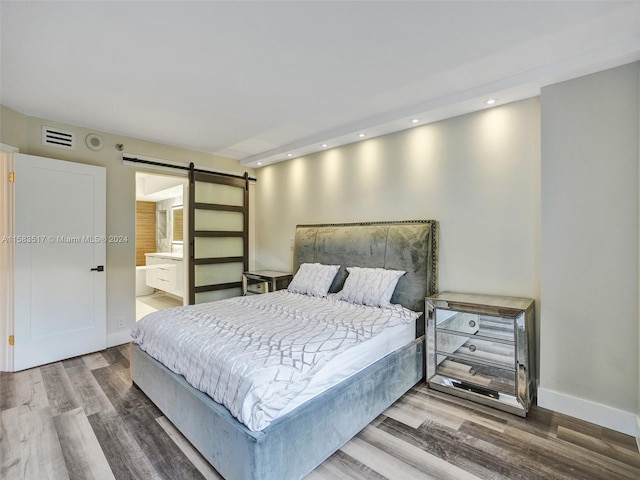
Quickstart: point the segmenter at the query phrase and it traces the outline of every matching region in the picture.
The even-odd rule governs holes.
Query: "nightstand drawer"
[[[512,395],[516,395],[516,374],[514,370],[504,369],[479,363],[472,362],[461,358],[439,355],[437,355],[438,364],[436,368],[436,373],[444,377],[479,386],[483,388],[506,393]]]
[[[443,310],[436,310],[436,328],[467,334],[471,334],[514,342],[514,322],[512,318],[508,318],[467,312],[454,312]]]
[[[448,333],[436,330],[436,350],[438,354],[461,356],[471,361],[483,363],[495,366],[501,368],[515,370],[515,349],[513,344],[496,342],[471,336],[460,335]]]

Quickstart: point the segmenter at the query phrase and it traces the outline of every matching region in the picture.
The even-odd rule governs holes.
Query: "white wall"
[[[292,268],[290,240],[294,235],[295,224],[385,220],[435,219],[440,220],[440,290],[512,295],[539,299],[540,203],[540,130],[539,99],[533,98],[338,148],[258,169],[256,194],[257,228],[256,262],[260,267],[287,270]]]
[[[635,63],[544,88],[541,97],[542,127],[542,230],[540,376],[539,405],[591,421],[635,435],[635,415],[638,410],[638,254],[638,178],[640,101],[639,64]]]
[[[149,171],[148,168],[123,165],[121,153],[114,146],[119,143],[125,144],[125,151],[139,155],[157,158],[173,162],[194,163],[199,167],[225,172],[241,174],[248,170],[250,177],[255,175],[254,169],[242,167],[237,160],[107,133],[99,132],[35,117],[30,117],[0,105],[0,142],[17,147],[23,153],[64,160],[103,166],[107,168],[107,235],[126,235],[131,240],[127,243],[107,244],[107,259],[105,269],[107,277],[107,326],[108,344],[113,345],[130,341],[128,333],[135,321],[135,170]],[[76,132],[77,146],[73,151],[41,145],[41,125],[51,126]],[[85,146],[84,139],[88,133],[98,133],[104,141],[104,148],[96,153]],[[250,185],[250,219],[253,224],[254,203],[253,194],[255,186]],[[250,256],[253,256],[253,236],[250,236]],[[119,319],[124,319],[125,329],[118,328]],[[252,224],[250,230],[256,229]]]
[[[525,296],[536,298],[541,405],[627,433],[635,434],[635,414],[638,410],[638,217],[638,181],[639,109],[638,63],[546,88],[542,95],[545,114],[541,118],[539,99],[527,100],[326,151],[257,170],[257,266],[287,270],[292,266],[290,242],[297,223],[310,223],[431,218],[440,220],[440,289]],[[543,154],[541,129],[545,132]]]

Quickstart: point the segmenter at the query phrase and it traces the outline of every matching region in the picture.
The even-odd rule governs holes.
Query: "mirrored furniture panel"
[[[452,394],[525,417],[535,395],[534,299],[525,298],[444,292],[426,298],[427,336],[426,378],[431,388]]]

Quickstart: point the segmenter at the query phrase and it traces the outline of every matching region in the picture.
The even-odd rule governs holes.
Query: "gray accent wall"
[[[640,106],[639,64],[635,63],[543,88],[541,97],[542,127],[542,248],[541,281],[540,382],[539,402],[542,406],[600,423],[612,423],[619,429],[635,435],[635,416],[638,411],[638,289],[638,233],[639,211],[638,202]]]

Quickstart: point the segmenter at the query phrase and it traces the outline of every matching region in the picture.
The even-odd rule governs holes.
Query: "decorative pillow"
[[[325,265],[318,263],[302,263],[299,268],[287,289],[289,292],[321,297],[325,297],[327,294],[335,276],[339,272],[340,265]]]
[[[349,274],[345,281],[343,289],[337,294],[337,298],[352,303],[372,306],[387,307],[391,305],[390,301],[398,281],[400,277],[406,273],[405,271],[389,270],[377,268],[347,267]]]

